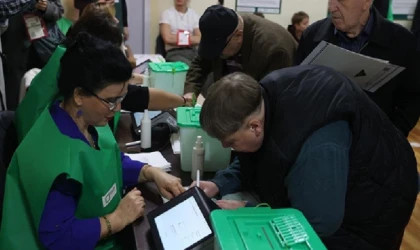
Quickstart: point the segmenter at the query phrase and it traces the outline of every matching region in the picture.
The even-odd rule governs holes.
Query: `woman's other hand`
[[[144,215],[145,207],[145,203],[144,199],[141,195],[141,192],[136,188],[132,189],[120,202],[117,208],[111,215],[109,219],[114,230],[121,231],[123,228],[132,223],[137,219]]]

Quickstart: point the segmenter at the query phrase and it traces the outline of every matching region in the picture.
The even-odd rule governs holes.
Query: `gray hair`
[[[236,132],[243,126],[246,119],[260,108],[262,101],[262,92],[259,83],[251,77],[243,73],[237,72],[224,77],[215,83],[209,88],[208,93],[201,110],[200,121],[202,129],[208,133],[212,137],[222,140]]]

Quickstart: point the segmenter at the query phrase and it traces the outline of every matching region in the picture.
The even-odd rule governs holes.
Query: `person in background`
[[[75,8],[75,0],[61,0],[62,5],[64,10],[63,16],[57,22],[57,24],[62,33],[65,35],[70,27],[74,23],[78,20],[80,14],[79,10]]]
[[[239,71],[243,72],[253,77],[254,79],[259,80],[272,71],[293,65],[297,45],[292,36],[281,26],[266,19],[261,18],[253,14],[238,14],[233,10],[217,4],[206,9],[199,22],[199,26],[202,36],[198,51],[198,55],[193,61],[187,74],[185,86],[185,93],[184,97],[188,100],[193,100],[193,94],[198,97],[199,93],[205,95],[205,88],[203,91],[203,86],[207,79],[209,74],[213,71],[213,79],[207,84],[211,84],[227,74]]]
[[[295,208],[303,213],[328,249],[398,250],[415,204],[417,193],[417,165],[414,153],[408,141],[376,104],[370,100],[359,87],[342,74],[330,68],[312,65],[291,67],[275,71],[268,75],[259,83],[243,73],[235,73],[227,76],[211,86],[201,110],[200,119],[201,126],[210,136],[218,139],[224,147],[237,151],[240,169],[219,171],[212,181],[200,181],[200,186],[208,196],[223,195],[243,190],[255,193],[259,202],[266,203],[273,208]],[[236,209],[250,204],[245,201],[221,200],[216,203],[223,209]]]
[[[309,26],[302,36],[297,53],[297,64],[301,63],[321,41],[325,41],[356,53],[388,61],[392,64],[404,67],[404,70],[375,92],[366,92],[379,107],[383,110],[398,129],[406,136],[417,123],[420,115],[420,80],[418,73],[420,56],[416,50],[416,43],[414,35],[404,27],[389,21],[382,17],[372,5],[373,0],[331,0],[328,5],[331,16]]]
[[[162,170],[133,160],[121,153],[110,129],[107,125],[109,120],[121,109],[121,103],[127,93],[128,81],[133,73],[130,64],[120,49],[109,42],[103,41],[83,32],[65,43],[67,49],[61,60],[61,71],[58,80],[59,95],[42,113],[15,153],[7,173],[2,226],[0,233],[0,249],[18,250],[23,249],[127,249],[127,242],[118,238],[118,233],[144,213],[145,204],[140,191],[135,188],[123,197],[123,190],[140,182],[154,181],[164,197],[173,198],[184,191],[179,179],[166,173]]]
[[[198,25],[199,16],[197,14],[194,10],[188,7],[189,0],[174,0],[174,7],[168,9],[163,12],[159,23],[160,33],[165,44],[166,53],[166,60],[170,62],[180,61],[190,65],[192,60],[196,57],[196,46],[200,43],[201,35]]]
[[[24,98],[18,107],[15,114],[15,122],[19,143],[24,138],[47,105],[55,98],[58,92],[56,78],[51,76],[58,75],[60,65],[59,61],[62,55],[65,51],[65,47],[59,46],[53,56],[44,69],[34,78],[28,91]],[[87,7],[80,18],[69,30],[67,34],[67,39],[77,36],[78,33],[85,32],[106,41],[111,42],[115,46],[120,48],[123,41],[121,34],[116,22],[115,17],[107,4],[101,3],[93,3],[94,6]],[[141,112],[145,109],[156,110],[162,110],[181,106],[187,103],[183,97],[157,89],[139,86],[130,84],[128,87],[128,92],[121,105],[123,109],[134,112]]]
[[[48,28],[53,26],[56,21],[61,18],[63,11],[60,0],[49,0],[31,1],[23,0],[21,1],[6,1],[9,3],[4,3],[0,4],[1,15],[0,19],[4,19],[3,13],[9,13],[8,28],[1,36],[2,44],[2,51],[8,59],[9,73],[5,75],[5,88],[7,100],[7,106],[9,110],[15,110],[19,103],[19,98],[21,81],[25,73],[32,68],[42,68],[45,63],[40,57],[38,51],[34,48],[33,44],[35,40],[32,41],[27,30],[24,17],[33,14],[42,19]],[[9,8],[9,4],[17,3],[14,7]]]
[[[288,26],[288,30],[292,35],[299,44],[299,42],[301,37],[306,28],[308,27],[309,23],[309,15],[302,11],[295,13],[291,19],[291,25]]]
[[[128,18],[128,16],[127,5],[126,0],[121,0],[119,1],[114,3],[116,11],[116,17],[119,21],[119,25],[122,30],[124,38],[124,39],[126,42],[129,38]]]

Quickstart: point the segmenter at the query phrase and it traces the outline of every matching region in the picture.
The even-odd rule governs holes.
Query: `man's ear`
[[[249,121],[248,125],[252,132],[254,132],[256,136],[258,136],[262,133],[262,129],[263,129],[261,121],[257,119],[253,119]]]
[[[242,30],[238,30],[235,35],[237,37],[242,37],[243,35],[243,30],[241,29]]]
[[[373,0],[363,0],[363,10],[365,10],[365,11],[369,9],[370,9],[373,4]]]

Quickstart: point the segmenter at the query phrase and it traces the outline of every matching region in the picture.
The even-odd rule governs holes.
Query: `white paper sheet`
[[[160,168],[164,170],[165,171],[170,171],[171,167],[171,165],[163,156],[160,152],[156,151],[157,152],[146,153],[126,154],[128,156],[133,160],[142,161],[140,162],[146,163],[154,167]]]
[[[157,227],[164,249],[179,250],[183,250],[204,238],[212,233],[210,228],[201,211],[194,197],[190,197],[183,202],[159,216],[155,219]]]

